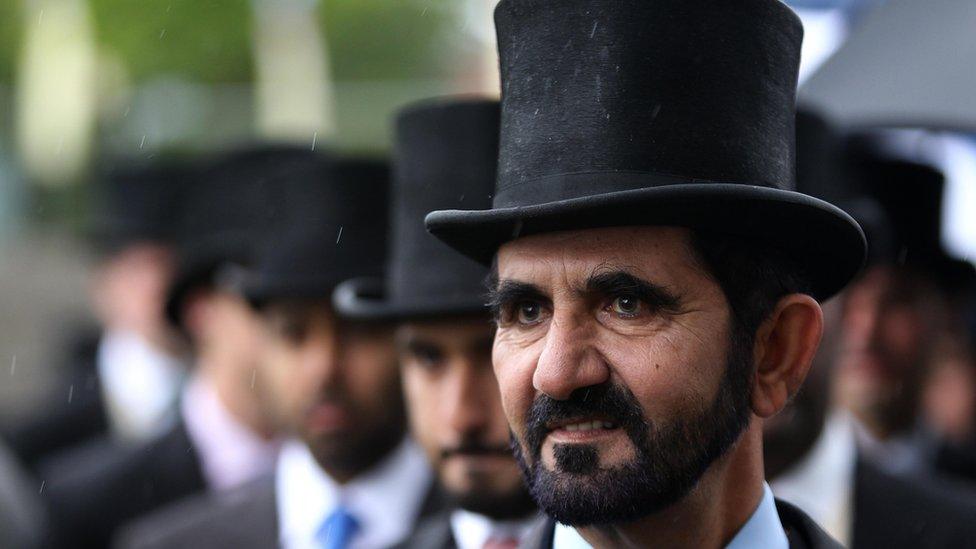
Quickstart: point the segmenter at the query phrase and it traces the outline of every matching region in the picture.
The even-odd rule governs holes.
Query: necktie
[[[357,532],[360,526],[358,522],[347,510],[340,506],[327,517],[320,528],[316,536],[319,546],[323,549],[346,549],[350,542]]]

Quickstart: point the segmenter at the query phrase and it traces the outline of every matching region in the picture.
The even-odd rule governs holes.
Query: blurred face
[[[128,246],[102,264],[96,276],[93,289],[93,299],[95,308],[100,320],[107,328],[135,332],[156,345],[168,345],[171,335],[163,315],[166,291],[174,272],[174,258],[170,247],[157,244],[142,243]]]
[[[601,229],[548,234],[518,239],[503,246],[498,254],[498,281],[492,298],[498,324],[493,353],[493,364],[502,395],[503,406],[514,433],[517,452],[534,498],[546,512],[564,524],[583,525],[631,521],[655,512],[684,497],[707,469],[737,440],[749,418],[751,349],[739,349],[730,334],[730,311],[720,287],[705,274],[690,250],[688,230],[663,227]]]
[[[267,387],[272,406],[283,429],[296,435],[307,444],[322,467],[336,480],[344,481],[367,469],[389,453],[401,440],[405,430],[403,401],[392,329],[388,326],[355,324],[337,319],[327,302],[281,302],[268,305],[264,314],[266,341],[259,371]]]
[[[509,447],[509,432],[491,362],[491,350],[494,328],[486,318],[463,318],[450,320],[407,323],[397,329],[397,343],[412,433],[424,448],[439,477],[442,486],[461,508],[499,519],[523,516],[534,508]]]
[[[843,312],[841,341],[835,390],[840,402],[854,413],[880,436],[911,427],[916,415],[926,356],[936,332],[937,316],[933,307],[934,298],[913,279],[887,267],[876,267],[868,272],[847,291]]]

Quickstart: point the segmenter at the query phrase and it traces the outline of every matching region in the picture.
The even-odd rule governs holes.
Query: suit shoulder
[[[855,476],[854,503],[854,544],[868,546],[956,546],[976,540],[976,493],[953,486],[937,479],[925,480],[898,477],[890,474],[867,462],[857,463]]]
[[[266,477],[225,493],[198,495],[176,503],[157,511],[126,526],[115,541],[118,549],[160,549],[172,547],[191,548],[223,548],[271,547],[277,543],[277,526],[273,477]]]
[[[776,508],[789,542],[790,549],[842,549],[841,545],[822,529],[817,523],[798,508],[782,500],[776,500]]]

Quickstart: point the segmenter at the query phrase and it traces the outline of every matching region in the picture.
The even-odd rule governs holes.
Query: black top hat
[[[253,145],[225,153],[208,162],[198,170],[189,188],[182,218],[177,221],[180,234],[179,263],[176,275],[169,288],[166,306],[166,317],[175,325],[179,326],[183,301],[192,290],[212,285],[216,274],[229,265],[248,266],[268,236],[297,217],[298,204],[309,203],[305,198],[325,177],[324,172],[328,159],[319,153],[311,152],[307,148],[282,145]]]
[[[244,281],[242,288],[244,294],[254,307],[261,308],[269,301],[280,299],[330,299],[335,288],[342,281],[356,277],[381,277],[386,248],[389,169],[384,162],[346,159],[332,161],[319,185],[306,197],[307,211],[316,213],[304,222],[292,225],[280,236],[269,243]]]
[[[815,297],[827,298],[845,285],[861,267],[865,251],[864,235],[852,218],[828,203],[790,190],[794,185],[795,96],[802,30],[798,17],[778,0],[744,0],[737,2],[690,2],[686,0],[502,0],[496,9],[502,88],[499,172],[492,210],[479,211],[436,211],[427,217],[428,230],[456,249],[487,264],[503,242],[534,233],[625,225],[676,225],[742,235],[784,249],[808,272]]]
[[[404,109],[396,120],[393,195],[391,218],[392,238],[385,285],[378,293],[378,282],[361,279],[347,281],[337,289],[334,299],[337,310],[346,316],[362,318],[399,318],[438,315],[459,315],[486,314],[484,280],[488,273],[485,267],[455,252],[426,232],[423,220],[425,215],[434,209],[455,207],[490,208],[497,164],[499,112],[498,101],[468,99],[448,101],[424,102]]]
[[[116,162],[108,169],[104,177],[96,187],[96,202],[90,235],[95,246],[107,252],[114,251],[136,242],[154,242],[172,245],[177,236],[172,221],[179,216],[191,168],[188,163],[170,159],[150,163]]]

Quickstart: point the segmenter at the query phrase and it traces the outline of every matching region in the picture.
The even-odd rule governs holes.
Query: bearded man
[[[455,248],[495,268],[491,300],[497,323],[492,359],[518,458],[535,501],[552,517],[532,543],[539,547],[832,547],[837,544],[796,508],[776,501],[763,479],[762,424],[781,410],[803,383],[822,334],[823,318],[819,302],[835,294],[857,273],[865,257],[864,234],[849,215],[827,203],[793,191],[795,95],[802,28],[795,14],[777,0],[720,3],[679,0],[568,1],[502,0],[496,10],[502,84],[499,174],[491,210],[439,211],[427,216],[428,230]]]

